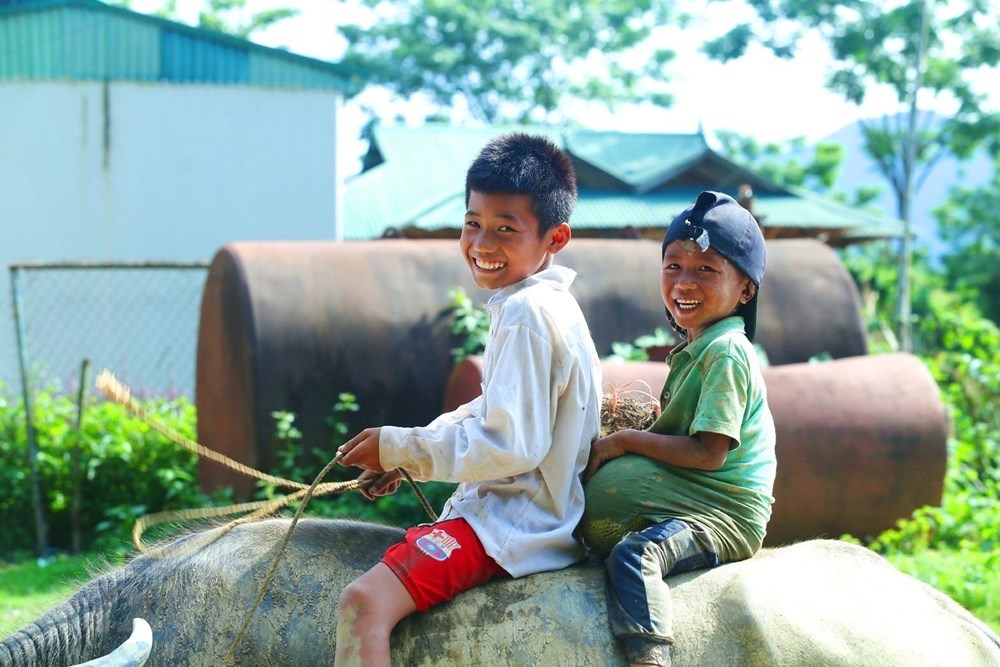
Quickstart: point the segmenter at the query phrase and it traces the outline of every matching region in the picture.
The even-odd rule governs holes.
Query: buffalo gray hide
[[[867,549],[837,541],[815,540],[763,551],[748,561],[670,578],[675,611],[674,667],[689,665],[1000,665],[1000,638],[950,598],[904,574]],[[153,628],[154,642],[148,665],[220,665],[255,597],[289,521],[278,519],[242,525],[220,536],[213,530],[179,539],[158,556],[144,556],[87,584],[75,596],[0,644],[0,666],[76,664],[113,651],[129,634],[134,618],[144,618]],[[558,571],[489,584],[400,623],[392,637],[393,662],[400,665],[621,665],[625,662],[606,624],[603,567],[593,562]],[[387,545],[401,537],[399,529],[355,522],[314,519],[299,522],[274,580],[237,652],[238,665],[331,665],[335,647],[337,598],[342,587],[377,561]]]

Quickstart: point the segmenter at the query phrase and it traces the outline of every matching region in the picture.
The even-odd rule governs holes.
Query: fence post
[[[32,412],[31,394],[28,379],[28,362],[24,339],[23,322],[20,316],[20,308],[21,304],[19,284],[20,274],[16,267],[11,266],[10,271],[13,315],[15,326],[25,414],[29,472],[36,531],[36,544],[39,556],[45,555],[48,545],[48,530],[43,511],[41,491],[37,467],[38,448]]]
[[[80,463],[81,453],[84,437],[82,426],[90,361],[87,357],[81,362],[80,379],[77,401],[76,436],[71,455],[71,467],[72,493],[70,510],[71,522],[71,542],[74,553],[80,554],[82,542],[80,517],[81,499],[81,478]]]

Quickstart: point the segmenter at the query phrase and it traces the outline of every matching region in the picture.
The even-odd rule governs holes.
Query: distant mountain
[[[916,193],[913,223],[916,247],[925,246],[933,259],[941,256],[947,248],[937,233],[936,221],[931,212],[946,200],[952,187],[959,185],[974,186],[984,182],[990,177],[992,167],[990,158],[981,150],[969,162],[961,163],[950,157],[945,157],[939,160]],[[845,156],[840,177],[836,185],[837,189],[850,193],[864,185],[877,185],[883,188],[881,196],[872,203],[886,215],[898,218],[899,214],[891,186],[881,175],[873,162],[865,152],[860,124],[854,122],[819,141],[842,144],[845,148]],[[880,118],[872,120],[880,123]]]

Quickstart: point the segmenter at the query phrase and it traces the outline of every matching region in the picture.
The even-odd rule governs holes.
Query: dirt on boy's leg
[[[352,609],[341,608],[339,613],[336,637],[335,667],[361,667],[360,642],[353,632],[357,617],[356,612]]]

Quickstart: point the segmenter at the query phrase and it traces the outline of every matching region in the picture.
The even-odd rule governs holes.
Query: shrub
[[[148,512],[206,505],[211,500],[199,490],[196,481],[196,455],[179,447],[118,405],[92,397],[86,401],[81,430],[77,431],[76,398],[49,386],[35,394],[32,401],[38,452],[36,460],[50,547],[67,551],[71,546],[72,455],[78,445],[81,493],[80,528],[83,549],[118,547],[127,542],[135,518]],[[13,399],[5,387],[0,387],[0,489],[0,521],[6,530],[0,531],[0,554],[7,558],[36,549],[23,401]],[[195,407],[185,398],[145,401],[144,407],[179,432],[194,439]]]
[[[448,296],[451,303],[448,309],[451,314],[451,332],[459,339],[459,346],[452,349],[451,354],[456,364],[462,361],[466,356],[482,354],[488,339],[489,316],[484,307],[476,306],[472,299],[467,294],[462,287],[456,286],[449,291]]]
[[[887,557],[902,570],[942,590],[986,620],[1000,621],[1000,538],[1000,405],[996,400],[1000,392],[1000,331],[993,322],[981,315],[973,302],[942,290],[928,290],[923,297],[928,313],[919,320],[918,337],[924,348],[935,350],[921,357],[936,380],[951,419],[948,447],[948,462],[941,505],[921,508],[867,545]]]

